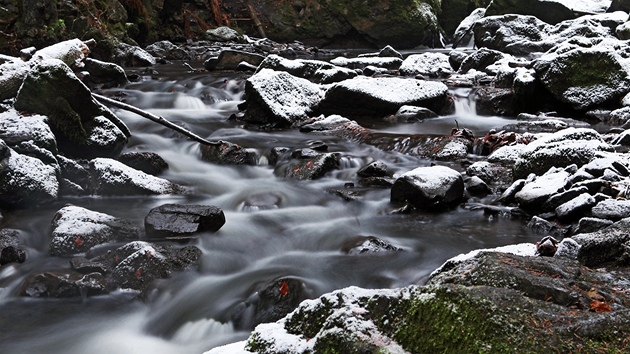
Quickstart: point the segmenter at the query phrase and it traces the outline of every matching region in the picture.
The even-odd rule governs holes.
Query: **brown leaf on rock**
[[[606,302],[602,301],[592,300],[590,303],[590,309],[594,311],[599,313],[608,312],[612,312],[612,310],[608,304]]]

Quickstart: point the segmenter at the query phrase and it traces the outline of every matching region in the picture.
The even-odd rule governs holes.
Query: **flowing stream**
[[[525,227],[523,220],[485,216],[482,209],[463,207],[439,214],[415,213],[404,215],[388,214],[395,208],[389,201],[389,189],[367,189],[358,200],[349,202],[330,192],[356,180],[356,170],[375,159],[385,162],[393,173],[399,174],[421,166],[428,166],[431,161],[333,137],[310,135],[292,129],[269,131],[245,130],[240,122],[229,119],[241,101],[246,74],[190,72],[180,63],[156,67],[159,74],[108,92],[108,95],[125,94],[127,102],[182,124],[197,134],[212,140],[224,139],[258,151],[264,157],[272,147],[304,148],[316,143],[325,143],[331,151],[344,154],[342,168],[316,181],[296,181],[275,177],[266,159],[261,158],[257,166],[220,166],[201,161],[198,143],[180,139],[170,130],[126,111],[114,110],[134,133],[126,151],[153,151],[161,155],[171,167],[162,177],[194,189],[194,193],[184,196],[139,197],[80,197],[66,198],[49,207],[35,211],[25,210],[7,215],[5,227],[19,229],[28,250],[26,263],[5,265],[0,270],[0,353],[153,353],[201,353],[214,347],[246,338],[251,330],[236,330],[230,319],[236,307],[253,294],[256,288],[281,277],[298,279],[305,284],[306,293],[312,298],[333,290],[353,285],[368,288],[393,288],[423,283],[432,271],[450,257],[476,249],[535,241],[540,238]],[[140,226],[150,209],[166,203],[208,204],[223,208],[227,222],[217,233],[205,235],[194,243],[204,252],[200,270],[175,273],[171,278],[158,281],[156,289],[143,300],[135,299],[136,293],[121,290],[105,296],[67,299],[26,298],[18,296],[21,284],[29,274],[48,269],[67,268],[68,260],[49,256],[50,224],[53,213],[67,203],[133,220]],[[467,97],[468,90],[453,91],[458,103],[458,112],[454,115],[412,124],[396,124],[370,127],[384,134],[404,135],[409,134],[449,135],[455,120],[478,136],[514,121],[502,118],[475,116]],[[404,251],[352,255],[342,252],[343,246],[360,236],[375,236],[403,249]],[[481,203],[489,200],[470,200]]]

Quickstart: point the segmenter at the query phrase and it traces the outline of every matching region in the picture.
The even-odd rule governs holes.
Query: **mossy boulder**
[[[550,53],[535,62],[534,68],[545,88],[551,92],[558,100],[570,104],[574,109],[585,110],[620,99],[630,91],[630,82],[625,51],[617,54],[614,47],[609,47],[602,45],[594,48],[579,48],[557,53]]]
[[[574,260],[564,258],[514,254],[489,250],[458,257],[448,262],[433,274],[427,285],[388,290],[369,290],[352,287],[326,294],[317,299],[304,301],[296,310],[283,319],[274,323],[259,325],[243,345],[246,350],[256,353],[444,353],[496,353],[519,352],[535,353],[580,351],[621,353],[628,350],[627,336],[630,332],[628,321],[630,298],[626,292],[614,290],[630,277],[628,270],[620,268],[612,278],[607,270],[588,269]],[[534,244],[524,244],[518,253],[533,253]],[[214,354],[227,353],[229,349],[218,348],[209,352]]]
[[[128,138],[131,134],[125,124],[121,121],[108,109],[93,98],[89,89],[77,78],[69,67],[59,60],[52,59],[42,61],[35,65],[25,79],[16,98],[15,109],[44,115],[49,118],[49,123],[57,140],[59,150],[68,156],[88,158],[99,156],[116,156],[126,144]]]
[[[350,38],[354,37],[357,41],[379,47],[390,45],[401,48],[409,48],[424,44],[439,43],[439,29],[437,18],[441,8],[439,1],[397,0],[382,1],[370,0],[359,4],[355,1],[306,0],[308,1],[285,2],[253,1],[255,8],[260,11],[260,19],[267,35],[274,40],[281,41],[301,40],[313,42],[319,45],[334,42],[341,37]]]

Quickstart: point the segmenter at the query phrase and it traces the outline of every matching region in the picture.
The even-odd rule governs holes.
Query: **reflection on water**
[[[277,178],[264,159],[259,166],[218,166],[200,161],[198,145],[161,126],[126,111],[115,111],[134,133],[127,151],[157,151],[168,163],[171,169],[163,175],[167,179],[193,188],[194,193],[185,196],[69,198],[43,210],[18,212],[9,219],[7,226],[19,229],[28,248],[28,262],[0,268],[0,352],[19,353],[200,353],[213,347],[246,338],[249,332],[235,331],[230,319],[235,307],[250,296],[253,289],[279,277],[289,277],[303,281],[309,297],[352,285],[370,288],[397,287],[423,283],[431,272],[450,257],[474,249],[534,241],[537,237],[529,232],[520,221],[503,218],[487,219],[480,210],[458,209],[440,214],[390,215],[389,189],[368,190],[356,201],[348,202],[327,191],[356,181],[356,172],[363,164],[376,160],[384,161],[392,172],[399,174],[431,162],[417,157],[386,151],[334,137],[307,135],[294,130],[249,131],[230,118],[242,100],[243,75],[215,77],[211,75],[178,71],[177,75],[158,80],[146,78],[125,88],[109,91],[108,95],[124,95],[128,102],[183,125],[197,134],[212,140],[224,139],[255,150],[263,156],[273,147],[303,148],[320,141],[344,156],[341,169],[317,181],[296,181]],[[216,205],[224,210],[227,224],[215,234],[205,235],[195,243],[203,252],[201,270],[179,273],[158,282],[145,301],[131,301],[135,294],[122,292],[92,298],[63,300],[27,299],[16,296],[22,281],[30,272],[67,267],[68,259],[47,257],[50,218],[65,202],[136,221],[139,226],[150,209],[165,203],[192,203]],[[462,103],[456,115],[427,120],[421,123],[379,126],[377,132],[404,134],[449,134],[454,121],[480,135],[508,120],[497,117],[476,117],[471,105]],[[375,236],[402,248],[403,252],[349,255],[341,251],[345,244],[359,236]],[[464,103],[467,92],[453,92]]]

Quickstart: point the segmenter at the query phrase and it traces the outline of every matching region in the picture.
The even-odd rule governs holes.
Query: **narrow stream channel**
[[[344,155],[342,168],[317,181],[296,181],[275,177],[266,159],[262,158],[257,166],[220,166],[200,161],[199,144],[174,137],[174,132],[131,113],[114,110],[134,134],[126,151],[150,151],[159,153],[171,167],[162,177],[194,189],[194,193],[184,196],[138,197],[83,197],[67,198],[47,208],[34,211],[22,211],[8,215],[5,227],[19,229],[28,250],[28,260],[22,264],[6,265],[0,270],[0,353],[120,353],[201,353],[214,347],[246,338],[250,329],[236,330],[231,319],[237,306],[251,296],[255,289],[280,277],[297,279],[305,284],[305,293],[312,298],[333,290],[353,285],[368,288],[393,288],[423,283],[431,272],[450,257],[476,249],[536,241],[540,238],[525,227],[523,220],[500,217],[490,218],[474,208],[460,208],[440,214],[420,213],[392,216],[389,189],[369,189],[358,200],[349,202],[328,191],[356,181],[356,172],[361,166],[374,160],[384,161],[397,175],[427,164],[431,161],[333,137],[310,135],[295,130],[257,131],[244,129],[241,122],[229,119],[241,101],[246,74],[188,73],[181,63],[156,67],[160,74],[105,93],[109,95],[127,95],[127,102],[182,124],[199,135],[214,140],[224,139],[258,151],[262,157],[273,147],[303,148],[317,142],[324,142],[330,150]],[[49,257],[50,223],[55,211],[67,203],[133,220],[140,226],[150,209],[170,202],[214,205],[224,209],[227,222],[216,234],[205,235],[195,243],[203,252],[201,270],[178,273],[158,282],[156,290],[144,301],[134,299],[135,293],[120,291],[106,296],[72,299],[36,299],[17,296],[21,283],[31,272],[66,267],[68,259]],[[397,124],[377,127],[379,133],[449,135],[455,121],[479,135],[514,121],[503,118],[475,116],[465,90],[452,93],[458,100],[458,112],[454,115],[412,124]],[[359,236],[375,236],[405,251],[352,255],[342,252],[344,246]]]

